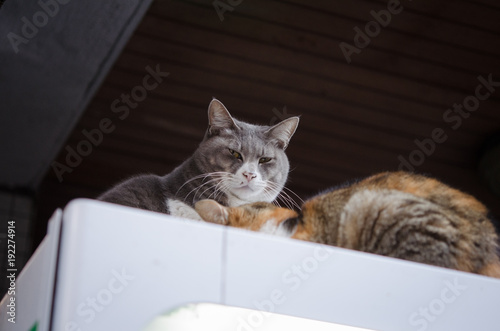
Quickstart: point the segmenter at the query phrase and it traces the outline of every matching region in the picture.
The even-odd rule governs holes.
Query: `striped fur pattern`
[[[300,214],[288,209],[278,207],[271,204],[256,203],[234,208],[225,208],[222,214],[207,216],[207,210],[211,209],[208,202],[202,201],[196,208],[201,217],[209,221],[258,231],[269,226],[270,221],[282,230],[280,234],[303,240],[325,244],[463,271],[500,278],[500,263],[497,253],[498,238],[485,206],[471,196],[429,177],[403,172],[387,172],[375,175],[355,183],[326,191],[306,201],[303,205]]]

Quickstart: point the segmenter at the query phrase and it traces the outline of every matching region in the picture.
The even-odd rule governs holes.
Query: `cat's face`
[[[295,117],[287,119],[272,127],[253,125],[233,119],[225,107],[219,101],[214,99],[209,106],[209,126],[205,138],[196,152],[196,159],[202,173],[206,174],[206,189],[213,187],[216,191],[214,198],[218,198],[216,194],[225,194],[227,198],[227,205],[234,206],[259,201],[271,202],[275,199],[284,187],[289,171],[289,163],[284,151],[297,127],[299,119]]]
[[[208,222],[256,231],[288,237],[293,237],[298,232],[302,232],[302,227],[297,221],[298,214],[292,210],[276,206],[270,203],[262,202],[258,202],[235,207],[225,207],[213,200],[200,200],[195,205],[195,210],[204,220]]]

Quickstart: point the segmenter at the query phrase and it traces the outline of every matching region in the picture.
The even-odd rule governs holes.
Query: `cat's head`
[[[299,117],[291,117],[273,126],[254,125],[234,119],[222,103],[215,99],[210,103],[208,111],[209,125],[204,139],[195,153],[197,165],[203,173],[212,173],[206,177],[206,181],[213,180],[212,184],[216,190],[215,198],[218,192],[223,193],[227,196],[227,205],[234,206],[259,201],[265,201],[270,202],[276,199],[286,183],[289,170],[289,162],[285,153],[286,148],[299,123]]]
[[[226,207],[213,200],[206,199],[198,201],[195,205],[195,209],[202,219],[208,222],[256,231],[288,237],[295,237],[296,232],[303,232],[303,227],[298,218],[298,214],[294,210],[283,208],[267,202],[259,202],[233,207]]]

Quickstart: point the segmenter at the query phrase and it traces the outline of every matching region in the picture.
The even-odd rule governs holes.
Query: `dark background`
[[[369,11],[387,10],[387,1],[245,1],[224,13],[221,21],[211,1],[155,1],[135,32],[65,145],[75,148],[85,137],[81,131],[95,129],[102,118],[111,118],[116,128],[70,173],[64,173],[62,184],[50,170],[39,191],[38,238],[43,234],[44,222],[54,210],[76,197],[93,197],[126,177],[145,172],[166,174],[192,153],[202,138],[207,125],[207,106],[213,96],[219,98],[236,118],[268,125],[291,115],[301,115],[301,123],[287,150],[292,167],[288,187],[303,198],[344,181],[381,171],[398,169],[400,155],[406,159],[417,147],[415,140],[429,140],[435,128],[442,128],[449,139],[436,145],[416,171],[426,173],[477,196],[498,215],[500,203],[481,179],[477,169],[481,148],[487,138],[500,130],[500,91],[496,91],[454,129],[458,122],[446,123],[442,115],[456,103],[461,104],[466,97],[475,93],[479,75],[491,75],[500,81],[500,5],[492,1],[401,1],[402,12],[392,16],[390,20],[359,54],[353,54],[349,65],[338,44],[344,42],[354,45],[355,27],[364,30],[366,23],[374,19]],[[142,101],[122,120],[112,110],[113,101],[142,83],[146,65],[171,74]],[[68,150],[63,150],[57,160],[63,164]]]
[[[72,169],[59,179],[49,163],[42,181],[31,191],[37,199],[32,234],[34,248],[45,235],[47,220],[56,208],[63,208],[72,198],[94,197],[121,180],[139,173],[166,174],[190,155],[203,137],[207,124],[207,107],[213,96],[221,100],[235,118],[259,124],[271,124],[292,115],[301,115],[301,123],[287,150],[292,169],[287,187],[303,198],[345,181],[382,171],[398,169],[402,158],[409,160],[412,154],[414,171],[428,174],[476,196],[499,217],[500,203],[477,168],[486,142],[500,131],[500,87],[458,122],[447,123],[442,115],[475,93],[479,75],[500,82],[500,3],[493,0],[441,0],[400,1],[401,13],[392,14],[385,27],[373,31],[369,42],[347,61],[339,45],[343,42],[353,45],[357,27],[364,31],[367,23],[374,20],[371,11],[387,10],[388,1],[301,1],[297,0],[279,1],[258,0],[228,1],[156,1],[151,6],[109,72],[95,93],[68,138],[60,140],[59,155],[54,159],[61,166],[68,166],[67,158],[68,150],[77,150],[89,136],[83,133],[101,131],[102,139],[95,133],[96,141]],[[157,87],[142,95],[141,90],[148,66],[169,73]],[[122,95],[132,94],[142,100],[137,102],[131,99],[127,113],[123,110]],[[429,143],[435,130],[446,136],[446,141]],[[99,125],[103,119],[114,128],[111,133],[103,133]],[[226,11],[220,16],[213,5],[226,4]],[[420,151],[416,141],[425,143],[427,155]]]

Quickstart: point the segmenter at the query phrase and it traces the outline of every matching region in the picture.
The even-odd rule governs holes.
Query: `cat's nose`
[[[246,171],[242,173],[243,175],[247,180],[249,182],[253,179],[257,177],[257,175],[255,173],[251,172],[246,172]]]

